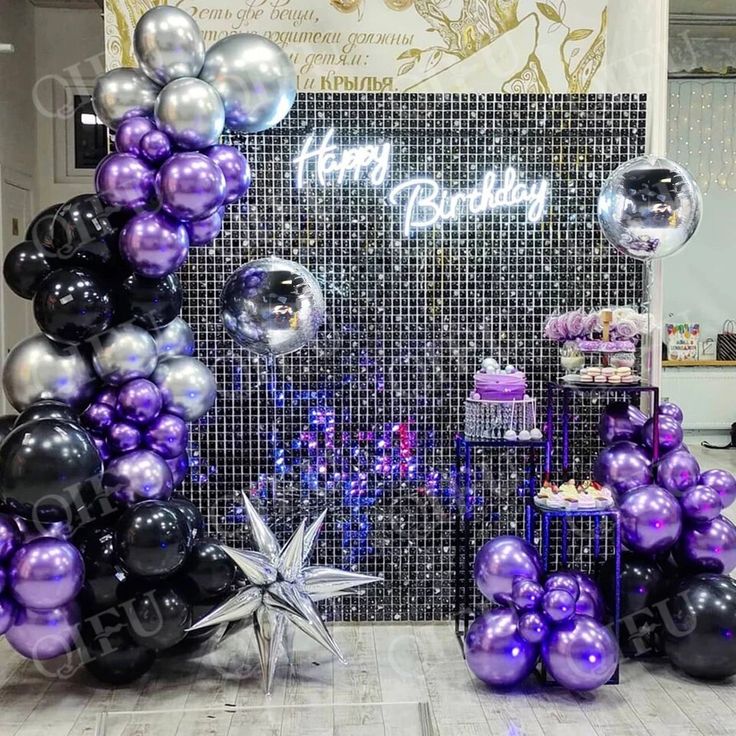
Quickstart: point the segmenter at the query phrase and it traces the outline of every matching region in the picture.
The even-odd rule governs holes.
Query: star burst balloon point
[[[245,576],[248,582],[189,629],[193,631],[219,624],[252,621],[261,664],[264,691],[270,694],[277,662],[282,649],[287,624],[295,626],[338,658],[344,664],[346,660],[322,619],[316,605],[320,601],[342,596],[357,587],[382,580],[382,578],[325,566],[309,565],[309,560],[327,513],[326,509],[309,527],[303,520],[283,547],[279,544],[274,534],[253,506],[247,494],[243,493],[244,506],[249,519],[256,550],[239,550],[222,545],[222,549]]]

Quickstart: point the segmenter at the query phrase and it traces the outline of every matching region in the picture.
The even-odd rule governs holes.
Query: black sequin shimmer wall
[[[328,614],[346,620],[438,620],[451,615],[453,578],[452,437],[463,425],[464,402],[481,359],[490,355],[527,371],[530,392],[543,402],[543,382],[559,375],[558,347],[541,337],[545,317],[555,310],[641,304],[643,285],[642,267],[607,247],[596,225],[595,206],[600,184],[615,167],[645,150],[646,104],[644,95],[369,95],[301,93],[289,117],[271,132],[233,139],[252,163],[254,182],[244,205],[230,208],[221,237],[208,247],[193,249],[183,275],[187,296],[184,316],[195,328],[199,357],[215,372],[220,390],[217,406],[193,431],[193,474],[186,490],[206,513],[210,531],[237,546],[250,544],[238,493],[248,490],[284,540],[303,515],[312,518],[326,506],[330,511],[315,561],[384,576],[384,585],[369,586],[364,596],[338,599]],[[314,344],[271,364],[235,346],[218,323],[218,294],[227,276],[246,261],[272,254],[300,262],[319,278],[328,304],[327,323]],[[403,235],[402,209],[387,202],[388,191],[403,180],[429,176],[451,191],[473,189],[491,169],[501,174],[512,165],[524,183],[546,178],[550,188],[543,220],[529,223],[524,207],[501,208]],[[304,189],[296,189],[293,162],[310,132],[320,139],[332,127],[339,148],[389,141],[392,145],[391,169],[380,187],[364,180],[320,186],[311,174]],[[481,478],[489,504],[475,529],[476,541],[503,530],[498,523],[515,503],[523,472],[513,456],[500,458]]]

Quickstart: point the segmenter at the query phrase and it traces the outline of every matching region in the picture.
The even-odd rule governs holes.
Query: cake
[[[525,374],[512,365],[503,366],[494,358],[487,358],[482,361],[481,369],[474,375],[474,387],[466,401],[465,436],[470,439],[487,439],[504,440],[508,442],[521,442],[538,441],[542,439],[542,433],[537,426],[536,409],[536,401],[527,394],[527,383]]]
[[[507,372],[489,373],[481,370],[474,375],[475,386],[475,393],[481,401],[520,401],[524,399],[526,392],[526,379],[525,374],[514,370],[514,372]]]

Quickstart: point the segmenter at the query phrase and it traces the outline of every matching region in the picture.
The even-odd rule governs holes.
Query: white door
[[[17,177],[2,176],[0,187],[0,221],[2,225],[0,232],[0,247],[3,262],[7,252],[24,239],[25,232],[31,218],[31,194],[30,187],[22,186]],[[3,362],[8,351],[18,342],[34,332],[31,303],[16,296],[0,278],[0,362]]]

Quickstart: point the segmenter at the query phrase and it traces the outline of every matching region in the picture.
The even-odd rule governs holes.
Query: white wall
[[[82,87],[104,71],[104,45],[102,16],[100,9],[72,9],[35,7],[33,33],[35,51],[35,93],[38,101],[36,182],[37,202],[39,210],[56,202],[62,202],[78,194],[93,191],[93,172],[74,182],[63,182],[54,169],[54,121],[58,111],[63,85],[72,85]]]
[[[736,232],[734,214],[736,210],[736,192],[723,190],[715,183],[704,196],[704,216],[698,231],[685,249],[663,263],[664,277],[665,316],[667,320],[697,322],[701,323],[702,339],[716,336],[726,319],[736,319]]]
[[[35,54],[33,30],[34,8],[25,0],[0,3],[0,42],[14,44],[14,53],[0,54],[0,260],[22,237],[25,226],[17,200],[12,191],[20,193],[26,209],[32,211],[34,204],[33,180],[36,163],[36,116],[30,92],[34,81],[34,62]],[[0,284],[0,358],[15,341],[28,333],[31,322],[30,305],[13,294],[6,285]],[[0,413],[7,411],[4,398],[0,395]]]
[[[723,184],[730,180],[730,187],[736,187],[736,179],[717,173],[723,168],[722,157],[731,158],[733,151],[734,90],[727,94],[724,85],[736,87],[736,81],[718,81],[718,94],[709,95],[703,112],[697,103],[691,112],[689,106],[674,106],[670,123],[668,149],[669,154],[689,169],[701,184],[709,183],[708,191],[704,193],[703,217],[699,228],[688,245],[679,253],[663,261],[664,281],[664,312],[666,320],[699,322],[702,327],[702,339],[716,336],[726,319],[736,319],[736,193],[736,188],[724,188]],[[675,83],[685,94],[694,93],[693,99],[700,99],[701,82],[680,82]],[[726,122],[724,131],[712,125],[711,120]],[[691,125],[698,131],[697,139],[692,137]],[[721,137],[727,137],[732,140],[724,147]],[[734,161],[726,161],[727,165],[734,167]],[[707,141],[712,132],[713,140]]]
[[[0,54],[0,165],[32,177],[35,166],[35,113],[30,92],[35,79],[34,68],[35,51],[33,34],[34,8],[24,0],[15,0],[11,2],[3,2],[0,11],[0,42],[11,43],[16,47],[13,54]]]

